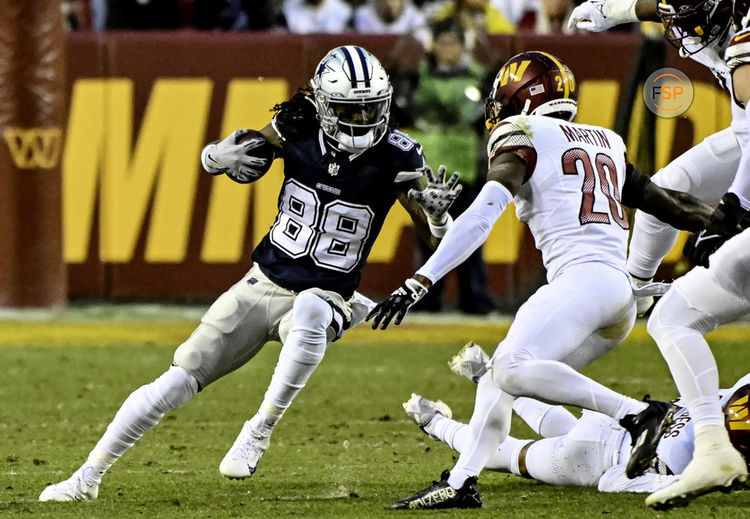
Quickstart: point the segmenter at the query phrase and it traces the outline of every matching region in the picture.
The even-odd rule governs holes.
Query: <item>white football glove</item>
[[[587,0],[572,11],[568,23],[570,29],[576,28],[594,32],[600,32],[620,24],[629,23],[638,21],[635,12],[636,0]]]
[[[446,182],[445,177],[447,169],[445,165],[440,165],[436,176],[429,167],[426,168],[427,186],[422,190],[410,189],[407,194],[408,198],[419,204],[427,217],[430,224],[437,226],[444,226],[448,220],[449,216],[447,212],[462,190],[462,186],[458,184],[459,176],[459,172],[454,172]]]
[[[646,280],[640,279],[631,275],[631,286],[636,302],[636,312],[638,316],[642,316],[654,305],[655,299],[653,298],[663,296],[669,289],[671,285],[670,283],[653,282],[653,278]]]
[[[270,168],[269,159],[248,155],[249,152],[266,144],[266,140],[261,136],[255,137],[238,144],[243,137],[254,131],[242,129],[234,132],[224,140],[206,145],[201,154],[201,161],[205,170],[214,175],[225,173],[234,180],[241,183],[249,183],[261,177]]]

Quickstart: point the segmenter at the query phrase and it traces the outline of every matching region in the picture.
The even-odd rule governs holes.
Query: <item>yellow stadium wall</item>
[[[199,156],[202,145],[242,127],[259,128],[269,123],[271,107],[305,84],[318,61],[330,47],[346,43],[362,44],[393,66],[414,66],[422,51],[417,45],[394,47],[395,38],[387,36],[292,36],[280,34],[207,34],[183,32],[91,35],[70,34],[67,42],[68,108],[62,164],[64,258],[68,268],[70,299],[95,297],[119,300],[210,300],[228,287],[250,267],[250,251],[273,222],[282,173],[279,161],[260,183],[238,185],[223,177],[212,177],[201,171]],[[630,34],[557,38],[526,35],[493,39],[491,60],[503,60],[520,50],[541,49],[557,55],[573,69],[579,82],[579,122],[612,127],[621,93],[641,36]],[[658,120],[655,163],[658,168],[689,147],[729,124],[729,101],[704,68],[670,54],[668,63],[681,69],[694,81],[696,97],[690,110],[678,120]],[[501,217],[484,249],[493,290],[507,301],[516,301],[539,282],[543,274],[539,257],[527,232],[510,209]],[[361,289],[371,296],[385,295],[413,271],[412,236],[407,215],[397,206],[392,212],[371,254]],[[666,276],[682,259],[677,246],[667,259]],[[630,138],[633,147],[637,144],[636,127]],[[635,112],[644,106],[636,100]]]

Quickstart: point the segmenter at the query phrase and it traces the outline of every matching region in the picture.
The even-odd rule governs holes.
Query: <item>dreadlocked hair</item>
[[[308,135],[319,129],[319,122],[317,116],[317,112],[312,97],[312,88],[307,87],[303,88],[299,88],[291,99],[275,105],[272,109],[276,113],[274,117],[274,122],[277,130],[284,139],[297,139]]]

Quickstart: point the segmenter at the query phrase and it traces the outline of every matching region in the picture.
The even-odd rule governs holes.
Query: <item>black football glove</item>
[[[396,290],[385,300],[379,303],[371,310],[366,319],[367,321],[374,319],[372,325],[372,329],[377,329],[379,325],[381,330],[385,330],[395,316],[395,324],[400,325],[408,310],[426,294],[428,290],[420,282],[413,278],[408,278],[401,287]]]
[[[750,211],[744,210],[740,205],[738,197],[733,193],[726,193],[717,207],[706,222],[705,226],[700,232],[692,234],[687,240],[683,249],[683,253],[693,264],[708,267],[710,256],[730,238],[737,234],[750,225]]]

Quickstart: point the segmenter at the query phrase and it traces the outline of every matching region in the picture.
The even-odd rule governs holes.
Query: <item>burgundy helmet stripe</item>
[[[565,68],[559,60],[552,55],[548,53],[540,51],[540,53],[547,57],[557,66],[560,71],[563,83],[564,93],[564,98],[568,98],[570,93],[568,76],[566,72]]]

